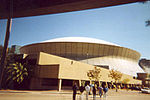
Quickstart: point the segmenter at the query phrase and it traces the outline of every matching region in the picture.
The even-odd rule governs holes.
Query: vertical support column
[[[3,74],[4,70],[3,72],[4,68],[4,66],[5,62],[4,64],[5,60],[7,51],[9,39],[11,30],[12,19],[10,18],[8,18],[7,23],[7,27],[6,31],[5,40],[4,44],[3,53],[0,64],[0,88],[2,88],[2,82]]]
[[[90,80],[90,86],[92,84],[92,80]]]
[[[58,84],[58,91],[61,91],[62,81],[62,79],[59,79]]]
[[[108,87],[108,84],[106,80],[106,87]]]
[[[101,86],[101,82],[99,80],[99,86]]]
[[[79,86],[81,86],[81,80],[79,80]]]

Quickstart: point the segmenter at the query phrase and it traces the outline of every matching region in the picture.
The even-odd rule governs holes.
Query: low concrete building
[[[30,55],[33,56],[29,58],[37,58],[37,64],[35,67],[35,73],[31,80],[30,89],[59,89],[57,90],[65,89],[71,89],[73,82],[77,82],[79,86],[81,83],[81,81],[85,81],[88,82],[90,81],[88,77],[87,76],[87,72],[90,70],[94,69],[95,66],[87,64],[73,60],[68,59],[60,57],[53,55],[48,54],[46,53],[40,52],[39,54],[35,56],[36,55]],[[108,69],[102,68],[101,69],[101,76],[100,81],[103,82],[107,82],[111,83],[111,81],[115,81],[108,77],[109,71]],[[129,75],[123,74],[122,79],[119,81],[123,81],[124,79],[128,79],[130,80],[128,84],[141,84],[141,81],[139,80],[133,79],[133,77]]]

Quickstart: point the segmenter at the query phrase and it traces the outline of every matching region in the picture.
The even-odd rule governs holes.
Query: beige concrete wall
[[[50,65],[59,64],[59,72],[58,77],[59,79],[63,79],[80,80],[89,80],[89,78],[87,76],[87,72],[92,69],[94,69],[94,66],[83,63],[77,61],[71,60],[64,58],[53,55],[51,55],[46,53],[40,52],[39,56],[38,63],[40,66],[45,65]],[[100,79],[100,81],[104,81],[108,82],[113,81],[109,76],[108,78],[109,70],[102,68],[101,69],[101,75],[102,75]],[[129,83],[132,84],[138,83],[141,84],[141,81],[133,79],[133,77],[129,75],[123,74],[123,76],[121,80],[121,81],[127,78],[130,80]],[[53,70],[54,72],[56,71],[54,70]],[[43,77],[45,77],[44,74]]]

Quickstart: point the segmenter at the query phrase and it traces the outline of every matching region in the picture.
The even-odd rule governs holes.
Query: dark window
[[[58,84],[58,79],[53,79],[47,78],[43,78],[42,81],[42,86],[57,86]]]
[[[72,80],[63,80],[62,83],[63,86],[72,86],[73,82]]]

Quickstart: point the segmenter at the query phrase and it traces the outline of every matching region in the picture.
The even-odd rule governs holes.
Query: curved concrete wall
[[[118,46],[109,45],[92,43],[74,42],[47,42],[45,43],[40,43],[23,46],[20,50],[21,53],[30,54],[35,54],[41,52],[43,52],[59,56],[75,60],[90,64],[95,65],[108,65],[110,69],[115,69],[120,71],[124,73],[129,75],[136,76],[136,73],[139,72],[143,72],[143,71],[138,65],[138,61],[140,57],[140,53],[130,49]]]

